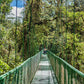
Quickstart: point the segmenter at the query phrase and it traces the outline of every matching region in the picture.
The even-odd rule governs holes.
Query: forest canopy
[[[52,51],[53,52],[58,56],[62,58],[72,65],[75,64],[75,68],[79,69],[80,71],[84,72],[84,0],[75,0],[75,2],[72,1],[74,0],[68,0],[68,2],[67,2],[64,0],[27,0],[25,6],[24,5],[24,10],[22,13],[23,19],[22,17],[23,21],[22,23],[16,18],[15,22],[13,24],[10,20],[6,19],[6,15],[9,14],[12,9],[12,7],[10,7],[10,2],[11,4],[12,0],[1,0],[0,3],[0,74],[2,74],[12,69],[20,64],[25,60],[34,55],[39,51],[45,47]]]

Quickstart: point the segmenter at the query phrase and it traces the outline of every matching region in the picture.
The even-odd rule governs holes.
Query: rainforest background
[[[65,60],[70,64],[73,65],[74,63],[75,68],[79,69],[80,71],[84,72],[84,0],[75,0],[75,2],[72,0],[30,0],[26,0],[24,4],[24,9],[22,12],[23,20],[22,24],[16,17],[16,21],[14,22],[9,21],[11,20],[6,19],[7,14],[9,14],[12,9],[11,5],[9,4],[13,1],[11,0],[0,0],[0,75],[10,70],[19,65],[25,60],[30,57],[36,54],[37,52],[45,47],[46,47],[53,52],[58,56],[59,56]],[[16,8],[17,6],[19,4],[16,4]],[[16,0],[18,1],[20,0]]]

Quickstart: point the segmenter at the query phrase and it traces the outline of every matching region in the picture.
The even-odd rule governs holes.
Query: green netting
[[[34,56],[30,58],[25,61],[23,62],[25,63],[23,63],[19,66],[8,72],[7,73],[0,76],[0,84],[30,84],[32,80],[37,69],[38,65],[40,61],[40,57],[42,53],[42,51],[41,51]],[[31,64],[31,69],[30,66],[30,62]]]
[[[84,84],[84,73],[83,73],[76,69],[65,61],[59,57],[55,55],[55,54],[50,51],[48,51],[48,56],[49,58],[54,71],[55,75],[56,76],[59,83],[60,84]],[[66,75],[63,74],[66,73]]]

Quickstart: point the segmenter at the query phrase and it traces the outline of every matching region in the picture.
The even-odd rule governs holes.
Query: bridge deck
[[[54,73],[51,67],[51,65],[47,56],[48,55],[42,55],[41,60],[39,64],[39,67],[36,73],[34,78],[31,83],[32,84],[58,84],[56,79],[54,75]]]

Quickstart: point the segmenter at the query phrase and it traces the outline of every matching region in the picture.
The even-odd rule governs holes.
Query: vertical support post
[[[22,66],[20,69],[20,84],[22,84]]]
[[[74,72],[75,83],[77,84],[77,74]]]
[[[17,83],[15,84],[19,84],[19,69],[16,70],[17,76]]]
[[[70,71],[68,66],[68,84],[70,84]]]
[[[66,65],[64,63],[64,84],[66,84]]]
[[[71,84],[73,84],[73,71],[71,69]]]
[[[59,59],[59,84],[61,84],[61,61]]]
[[[41,59],[42,53],[42,49],[40,52],[40,61]]]
[[[56,75],[56,57],[55,59],[55,77]]]

